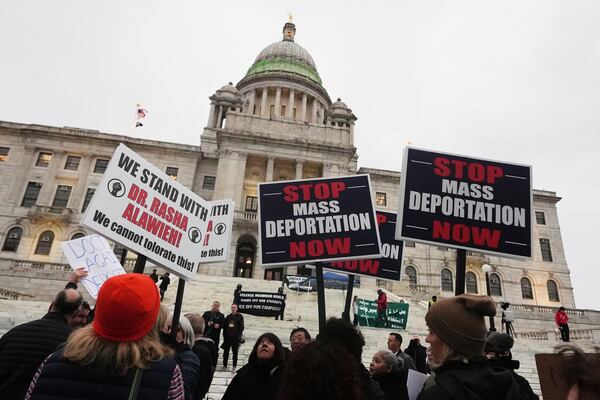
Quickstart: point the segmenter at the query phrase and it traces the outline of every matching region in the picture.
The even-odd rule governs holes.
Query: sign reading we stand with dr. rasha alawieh
[[[530,258],[532,254],[532,170],[531,166],[410,148],[406,148],[404,156],[400,195],[400,207],[397,224],[396,237],[402,240],[410,240],[518,258]]]
[[[92,199],[82,220],[82,224],[136,252],[140,253],[184,279],[190,279],[195,276],[200,263],[226,260],[230,241],[234,208],[232,200],[206,201],[161,171],[122,143],[116,150]]]
[[[269,266],[350,259],[375,258],[381,257],[380,242],[368,175],[353,176],[267,183],[259,184],[259,224],[262,265]]]

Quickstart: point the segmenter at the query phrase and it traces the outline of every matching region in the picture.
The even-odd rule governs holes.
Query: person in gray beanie
[[[454,297],[438,300],[428,311],[425,318],[429,331],[426,341],[429,345],[427,359],[432,371],[417,400],[514,400],[529,399],[510,371],[503,369],[493,369],[483,355],[487,337],[487,329],[483,318],[496,315],[496,304],[490,296],[465,294]]]

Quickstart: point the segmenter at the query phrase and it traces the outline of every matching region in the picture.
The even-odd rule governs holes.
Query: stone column
[[[20,196],[24,193],[24,189],[27,185],[29,180],[28,175],[33,165],[33,160],[37,150],[35,147],[29,145],[25,145],[25,151],[21,159],[20,167],[15,172],[14,180],[12,178],[10,189],[9,189],[7,198],[8,202],[13,203],[19,207],[21,200]]]
[[[281,114],[280,110],[281,106],[281,87],[277,87],[276,90],[275,104],[274,111],[274,115],[272,116],[279,117]]]
[[[266,182],[271,182],[273,181],[274,163],[275,159],[272,157],[268,157],[267,161],[266,176]]]
[[[251,91],[249,103],[249,110],[247,110],[246,114],[254,115],[254,110],[256,98],[256,91],[257,90],[253,89]]]
[[[56,176],[58,171],[64,162],[65,151],[52,151],[52,159],[47,175],[46,179],[43,183],[43,185],[38,198],[38,205],[44,205],[51,206],[56,189]]]
[[[296,170],[295,179],[302,179],[303,175],[303,161],[301,160],[297,160],[296,163]]]
[[[217,128],[221,128],[222,124],[223,112],[223,106],[221,105],[219,105],[217,106],[218,110],[217,118],[215,122],[215,127]]]
[[[294,119],[293,108],[294,108],[295,98],[295,91],[294,89],[290,89],[290,92],[288,106],[286,114],[286,117],[290,119]]]
[[[266,86],[264,89],[263,87],[261,102],[261,111],[260,115],[264,117],[267,116],[268,116],[267,103],[268,88]]]
[[[246,168],[248,153],[237,152],[237,179],[235,183],[235,194],[233,198],[239,209],[243,211],[244,203],[243,199],[244,189],[245,172]]]
[[[302,97],[301,114],[300,119],[302,122],[306,122],[306,118],[307,100],[307,94],[305,93],[304,92]]]
[[[243,193],[243,188],[246,164],[247,154],[224,150],[220,152],[217,169],[215,189],[213,198],[217,198],[234,199],[236,210],[241,210],[241,197]]]
[[[213,102],[211,102],[209,114],[209,117],[207,127],[212,128],[216,127],[215,126],[215,103]]]
[[[312,105],[312,115],[311,119],[312,123],[317,124],[317,106],[318,102],[316,98],[313,98]]]

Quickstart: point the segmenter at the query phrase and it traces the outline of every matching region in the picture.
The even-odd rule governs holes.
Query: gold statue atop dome
[[[293,20],[294,18],[291,12],[287,11],[288,17],[288,22],[293,23]]]

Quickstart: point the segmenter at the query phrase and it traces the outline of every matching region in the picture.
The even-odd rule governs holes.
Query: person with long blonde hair
[[[125,274],[113,277],[104,282],[98,294],[93,323],[72,333],[65,346],[48,357],[40,367],[29,388],[26,400],[47,399],[138,399],[184,400],[184,386],[180,369],[172,356],[172,351],[161,344],[155,325],[159,311],[160,303],[159,293],[152,279],[142,274]]]

